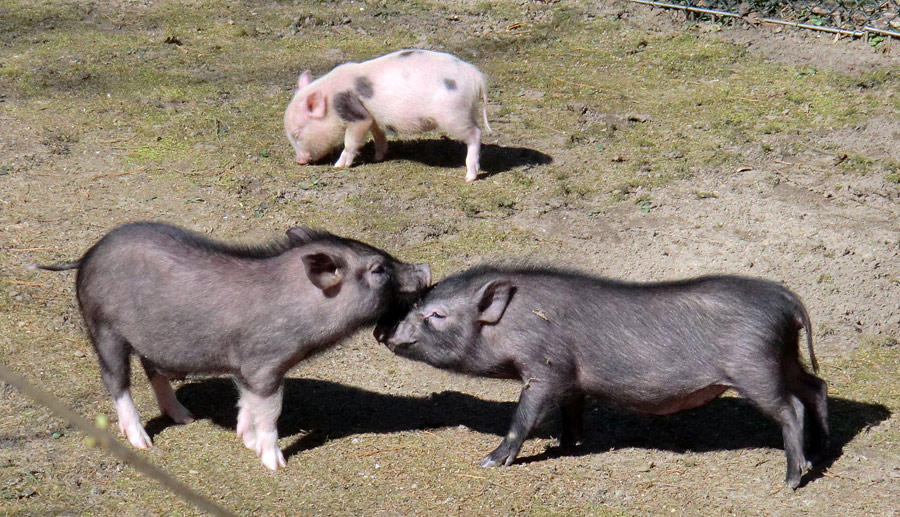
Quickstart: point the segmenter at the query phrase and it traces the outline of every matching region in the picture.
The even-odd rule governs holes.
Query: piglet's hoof
[[[481,463],[481,467],[486,468],[493,468],[499,466],[500,464],[499,462],[493,459],[489,456],[486,456]]]
[[[486,468],[491,468],[499,466],[510,466],[515,460],[516,456],[506,451],[501,447],[494,451],[483,459],[480,466]]]
[[[175,423],[185,425],[194,422],[195,418],[191,412],[181,405],[177,404],[167,408],[165,412]]]
[[[264,450],[261,455],[261,459],[264,466],[274,471],[281,467],[286,467],[286,462],[279,448]]]
[[[119,426],[122,432],[134,447],[142,449],[147,449],[152,447],[152,441],[144,429],[138,422],[127,426]]]

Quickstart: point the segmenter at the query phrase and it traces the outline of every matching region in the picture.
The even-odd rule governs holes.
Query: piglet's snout
[[[394,325],[377,325],[374,331],[374,335],[377,341],[385,345],[393,352],[401,348],[414,344],[415,340],[409,327],[402,322]]]
[[[391,332],[393,331],[393,327],[388,325],[379,325],[375,327],[373,334],[376,340],[380,343],[387,345],[387,341],[390,336]]]

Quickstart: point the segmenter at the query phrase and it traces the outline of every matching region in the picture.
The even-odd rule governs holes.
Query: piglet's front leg
[[[532,431],[551,402],[554,391],[548,383],[539,381],[531,378],[523,387],[510,430],[499,446],[483,459],[481,467],[494,467],[503,465],[508,466],[514,462],[520,451],[524,441]]]
[[[359,150],[364,144],[370,128],[374,122],[370,119],[363,121],[349,124],[346,129],[345,136],[344,148],[338,160],[335,164],[335,167],[340,168],[350,167]]]
[[[240,410],[238,416],[237,431],[247,447],[255,451],[264,465],[271,470],[276,470],[287,465],[282,453],[278,447],[277,422],[282,407],[283,387],[279,387],[274,393],[267,395],[260,395],[248,389],[241,387],[239,404]]]

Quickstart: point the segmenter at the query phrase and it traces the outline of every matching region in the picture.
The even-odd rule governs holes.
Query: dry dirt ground
[[[900,44],[887,41],[877,45],[767,27],[728,26],[626,3],[458,2],[352,2],[168,3],[0,3],[0,360],[87,417],[115,415],[74,303],[73,274],[30,271],[28,264],[75,258],[117,223],[143,219],[167,220],[229,240],[252,243],[274,238],[294,224],[309,224],[373,243],[408,261],[431,263],[436,278],[483,261],[523,261],[566,266],[620,279],[659,280],[722,272],[764,277],[782,282],[803,297],[811,315],[821,376],[829,382],[833,443],[828,459],[810,472],[797,492],[783,487],[784,457],[778,428],[734,395],[668,418],[639,415],[591,401],[586,418],[587,439],[574,454],[559,454],[552,446],[556,425],[549,421],[510,468],[484,470],[476,465],[505,435],[520,387],[517,383],[461,377],[397,358],[375,342],[369,329],[290,372],[279,431],[288,467],[268,473],[234,436],[236,392],[225,379],[191,379],[177,384],[179,398],[199,419],[183,427],[160,417],[143,372],[133,372],[136,402],[156,446],[143,456],[238,515],[431,515],[894,515],[900,511],[900,144]],[[413,46],[450,50],[477,64],[491,80],[491,133],[485,139],[483,179],[464,185],[463,147],[434,135],[392,144],[389,161],[371,164],[371,145],[352,170],[296,166],[279,121],[297,71],[309,66],[318,75],[340,62]],[[82,434],[4,383],[0,388],[0,515],[194,515],[198,511],[102,450],[86,446]]]

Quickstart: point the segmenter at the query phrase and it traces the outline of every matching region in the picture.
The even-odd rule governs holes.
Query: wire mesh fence
[[[666,1],[644,0],[630,0],[640,3],[724,17],[742,18],[752,23],[765,22],[775,23],[860,37],[867,37],[871,34],[885,36],[900,37],[900,0],[672,0]]]

